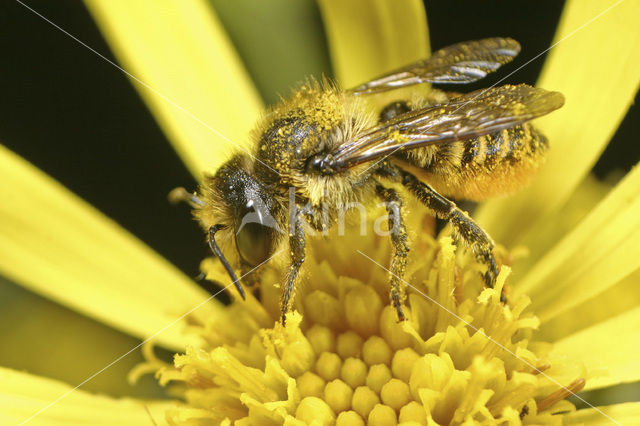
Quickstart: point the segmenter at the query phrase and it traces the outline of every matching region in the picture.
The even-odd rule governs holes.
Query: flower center
[[[388,273],[355,252],[353,245],[318,242],[307,264],[307,281],[298,292],[296,311],[289,314],[285,328],[278,320],[279,270],[276,266],[261,273],[261,301],[249,295],[247,302],[236,302],[225,308],[222,317],[194,327],[207,343],[203,348],[189,348],[184,355],[176,355],[174,367],[163,369],[159,374],[163,383],[171,382],[188,404],[167,414],[177,424],[198,420],[221,422],[227,419],[245,424],[357,424],[385,425],[403,422],[446,424],[510,422],[516,425],[525,420],[541,424],[557,422],[557,413],[575,410],[565,398],[584,387],[584,379],[575,380],[576,374],[559,360],[548,358],[550,345],[531,340],[539,319],[524,311],[529,302],[526,296],[503,305],[499,298],[509,270],[504,266],[495,289],[484,289],[480,273],[483,266],[462,250],[458,254],[450,236],[437,241],[427,236],[419,236],[407,280],[406,321],[399,324],[388,298]],[[371,257],[383,263],[389,249],[364,237],[353,243],[370,250]]]

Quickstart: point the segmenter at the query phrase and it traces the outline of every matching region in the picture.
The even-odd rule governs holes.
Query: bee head
[[[222,234],[218,240],[223,241],[222,248],[225,249],[224,243],[234,241],[240,262],[252,267],[257,266],[264,262],[273,254],[278,235],[283,232],[279,219],[281,215],[281,208],[265,185],[253,175],[250,160],[244,156],[236,156],[223,165],[214,176],[207,177],[201,188],[201,195],[206,205],[196,211],[196,215],[204,227],[209,230],[213,227]]]

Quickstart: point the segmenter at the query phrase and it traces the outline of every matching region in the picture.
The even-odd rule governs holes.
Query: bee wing
[[[509,38],[489,38],[480,40],[463,42],[446,47],[433,53],[429,58],[399,69],[354,88],[348,91],[357,95],[376,93],[422,83],[467,83],[476,81],[495,71],[501,66],[511,61],[520,52],[520,46],[518,42]]]
[[[455,98],[449,103],[411,111],[397,116],[392,119],[359,134],[352,140],[340,145],[324,157],[323,165],[332,171],[340,171],[365,162],[369,162],[398,152],[430,145],[470,139],[499,131],[525,122],[548,113],[561,107],[564,103],[564,96],[560,93],[524,85],[511,85],[475,91]]]

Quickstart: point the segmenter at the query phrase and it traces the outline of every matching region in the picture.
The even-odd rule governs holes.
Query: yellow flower
[[[554,413],[574,410],[572,405],[564,401],[563,385],[577,393],[584,384],[585,369],[549,353],[550,347],[532,339],[532,332],[540,323],[534,315],[523,313],[530,301],[524,296],[512,301],[512,308],[500,304],[500,291],[509,272],[504,269],[496,289],[484,290],[476,262],[457,252],[450,236],[442,236],[437,243],[426,231],[416,237],[407,307],[409,320],[400,325],[388,297],[388,273],[380,264],[388,262],[391,247],[379,237],[348,236],[349,244],[335,244],[335,240],[315,241],[307,268],[309,278],[298,293],[297,311],[289,315],[286,328],[277,323],[279,289],[272,284],[281,281],[278,267],[265,270],[260,303],[250,295],[247,302],[236,301],[226,309],[226,317],[199,324],[194,321],[194,330],[209,343],[202,348],[188,348],[185,355],[176,355],[175,368],[165,367],[160,373],[161,383],[185,382],[183,393],[190,408],[179,408],[168,413],[174,423],[208,419],[218,423],[227,418],[240,424],[300,424],[293,419],[321,424],[388,424],[411,421],[435,424],[504,421],[517,423],[526,412],[526,423],[554,423]],[[218,263],[205,262],[210,278],[220,280],[226,275]],[[360,246],[372,252],[353,256]],[[414,219],[423,218],[416,208]],[[413,220],[418,228],[421,220]]]
[[[539,123],[554,145],[547,166],[530,188],[507,201],[491,201],[478,214],[494,238],[510,247],[530,247],[529,260],[515,261],[513,277],[505,267],[498,282],[510,288],[510,307],[498,303],[500,289],[483,291],[475,263],[444,234],[437,241],[422,232],[421,213],[412,216],[416,242],[409,275],[408,322],[398,325],[386,297],[387,275],[377,264],[388,260],[388,246],[374,237],[355,238],[346,246],[315,240],[306,268],[308,277],[285,329],[276,322],[279,270],[274,264],[265,271],[261,299],[226,306],[216,303],[150,249],[5,148],[0,151],[0,175],[5,186],[0,212],[0,272],[14,281],[115,328],[180,352],[173,367],[163,366],[160,377],[185,403],[110,398],[74,389],[65,384],[8,369],[0,369],[0,421],[8,422],[138,424],[150,420],[183,423],[245,419],[245,423],[327,424],[464,423],[579,423],[633,422],[640,413],[638,402],[578,410],[564,400],[570,391],[599,388],[640,379],[634,344],[639,338],[640,309],[634,288],[640,259],[638,244],[640,169],[636,168],[576,223],[569,216],[595,195],[585,175],[624,115],[640,80],[640,37],[636,29],[637,3],[568,1],[555,39],[562,42],[552,50],[539,85],[565,93],[567,105]],[[211,142],[212,128],[239,144],[261,107],[258,99],[205,2],[124,2],[87,2],[125,68],[148,86],[137,86],[165,131],[196,176],[220,163],[220,151]],[[427,35],[421,3],[355,2],[321,2],[338,79],[346,86],[425,55]],[[134,372],[158,368],[163,364],[147,351],[148,363]],[[362,15],[362,26],[354,24],[348,7]],[[222,271],[205,262],[205,269],[214,279]],[[380,27],[384,29],[381,42],[371,46]],[[615,44],[603,39],[602,34],[616,34]],[[163,45],[161,54],[148,46]]]

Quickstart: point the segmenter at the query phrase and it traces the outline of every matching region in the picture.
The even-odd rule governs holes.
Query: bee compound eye
[[[242,259],[251,266],[256,266],[266,261],[272,253],[273,237],[272,230],[268,227],[259,223],[252,222],[244,224],[236,233],[235,239],[238,251]]]

